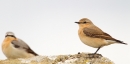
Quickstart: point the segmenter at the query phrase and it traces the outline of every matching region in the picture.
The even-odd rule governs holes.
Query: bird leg
[[[99,47],[96,51],[95,53],[91,54],[88,55],[92,58],[103,56],[101,54],[97,54],[97,53],[101,47]]]
[[[96,54],[99,50],[101,47],[99,47],[94,54]]]

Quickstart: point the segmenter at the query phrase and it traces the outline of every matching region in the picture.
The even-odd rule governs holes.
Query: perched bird
[[[128,44],[126,43],[125,43],[122,41],[116,39],[111,36],[103,31],[92,23],[91,20],[90,20],[86,18],[83,18],[78,21],[80,22],[74,22],[78,24],[79,24],[79,28],[78,33],[80,40],[85,44],[92,47],[97,48],[98,48],[94,54],[96,54],[101,47],[112,44],[117,43],[124,44]]]
[[[9,59],[23,58],[27,58],[39,55],[33,51],[24,41],[16,37],[13,32],[7,32],[5,36],[5,38],[2,44],[2,50],[5,56]]]

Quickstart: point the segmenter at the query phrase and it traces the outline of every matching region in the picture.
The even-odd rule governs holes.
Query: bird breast
[[[79,30],[78,33],[80,40],[85,44],[91,47],[98,48],[102,46],[107,45],[107,42],[103,39],[90,37],[85,35],[82,30]]]

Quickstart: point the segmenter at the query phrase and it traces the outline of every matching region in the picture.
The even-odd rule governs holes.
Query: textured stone
[[[64,55],[50,56],[38,56],[30,58],[24,58],[12,59],[0,60],[0,64],[114,64],[112,61],[105,57],[104,57],[100,54],[92,55],[94,54],[88,53],[77,53],[79,54],[69,55]]]

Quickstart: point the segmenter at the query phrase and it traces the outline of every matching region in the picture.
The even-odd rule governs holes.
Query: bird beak
[[[74,23],[80,24],[80,22],[76,22]]]

